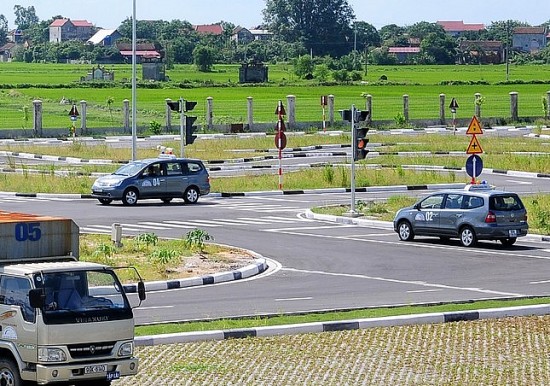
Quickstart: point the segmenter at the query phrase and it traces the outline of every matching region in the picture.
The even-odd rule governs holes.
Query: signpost
[[[476,154],[482,154],[483,150],[476,136],[477,135],[482,135],[483,133],[480,122],[476,116],[473,116],[471,121],[466,132],[467,135],[472,135],[469,145],[467,149],[466,153],[472,155],[467,159],[466,166],[466,170],[468,175],[472,178],[471,183],[474,184],[476,183],[476,177],[480,176],[483,166],[482,159]]]
[[[282,190],[283,186],[282,167],[282,151],[286,146],[286,135],[284,134],[285,126],[284,121],[284,117],[286,114],[284,107],[281,100],[279,100],[275,113],[278,117],[276,128],[275,144],[278,149],[279,163],[279,168],[278,172],[279,178],[279,190]]]
[[[451,111],[453,119],[453,133],[455,136],[456,132],[456,116],[457,110],[459,107],[459,106],[455,98],[452,98],[451,102],[449,107]]]
[[[326,132],[326,116],[325,111],[326,107],[328,104],[328,96],[321,96],[322,115],[322,121],[323,131]]]

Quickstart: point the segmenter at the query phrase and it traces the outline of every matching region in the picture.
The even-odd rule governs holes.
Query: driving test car
[[[478,240],[497,240],[506,246],[511,246],[516,242],[518,237],[528,235],[527,212],[523,203],[516,193],[494,189],[490,186],[485,184],[476,185],[467,185],[464,190],[451,189],[435,192],[423,198],[412,206],[400,209],[396,214],[393,221],[394,230],[402,241],[410,241],[416,236],[434,236],[446,240],[452,238],[458,238],[463,246],[467,247],[474,246]]]
[[[199,197],[210,193],[210,185],[208,172],[202,161],[197,159],[177,158],[173,155],[160,155],[159,158],[147,159],[131,162],[122,166],[112,174],[100,177],[93,183],[91,196],[97,199],[101,204],[108,205],[114,200],[121,200],[124,205],[135,205],[140,199],[161,199],[164,203],[168,203],[175,198],[181,198],[187,203],[192,204],[196,203]]]

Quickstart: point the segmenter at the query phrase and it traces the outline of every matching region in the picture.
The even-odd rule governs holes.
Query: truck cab
[[[59,384],[110,386],[112,380],[138,373],[138,360],[134,355],[134,322],[132,308],[125,289],[112,268],[100,264],[78,261],[73,254],[54,256],[32,256],[47,253],[51,247],[41,245],[34,254],[33,248],[26,248],[26,257],[17,256],[10,260],[0,254],[0,385],[21,386],[25,381],[40,385]],[[51,230],[58,229],[60,224],[52,224],[66,219],[54,219],[46,221],[33,221],[33,229],[38,229],[40,236],[37,241],[50,236],[50,241],[44,243],[70,246],[74,245],[74,238],[53,236]],[[2,222],[0,212],[0,239],[4,236],[9,239],[3,232],[22,227],[28,230],[30,224]],[[129,287],[141,300],[145,299],[144,284],[140,281],[137,286]],[[14,234],[15,244],[22,242],[29,243],[28,237],[18,237],[26,233]],[[68,239],[68,243],[51,243],[52,239]],[[60,227],[75,230],[74,225]]]

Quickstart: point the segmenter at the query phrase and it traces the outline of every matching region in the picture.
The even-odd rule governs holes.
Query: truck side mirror
[[[44,304],[45,298],[45,296],[42,289],[31,289],[29,292],[29,301],[32,308],[42,308]]]
[[[146,296],[145,285],[143,281],[139,281],[137,285],[138,285],[138,294],[140,301],[144,301],[146,298]]]

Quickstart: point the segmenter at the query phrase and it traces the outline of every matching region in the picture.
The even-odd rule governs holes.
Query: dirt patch
[[[224,251],[217,252],[214,256],[210,255],[206,257],[204,255],[196,254],[185,258],[179,266],[168,271],[169,276],[173,278],[185,278],[212,274],[239,269],[256,262],[255,256],[248,251],[237,249],[231,249]]]

